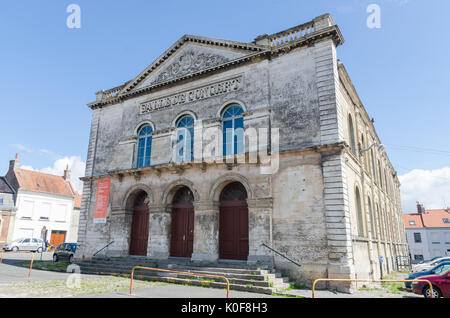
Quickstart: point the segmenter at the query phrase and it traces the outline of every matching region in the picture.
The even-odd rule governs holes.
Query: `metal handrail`
[[[115,242],[113,241],[111,242],[101,249],[96,252],[93,256],[94,257],[99,253],[108,247]]]
[[[295,261],[291,259],[287,256],[277,251],[264,243],[261,245],[269,249],[277,254],[282,257],[286,259],[296,265],[300,267],[302,266],[302,265]]]

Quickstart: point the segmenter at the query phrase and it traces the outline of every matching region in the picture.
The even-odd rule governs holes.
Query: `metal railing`
[[[276,250],[269,246],[264,243],[263,242],[262,246],[267,248],[275,253],[280,256],[291,262],[296,265],[300,267],[302,266],[301,264],[293,260],[287,256]]]
[[[357,282],[366,283],[374,283],[393,282],[424,282],[429,284],[430,290],[430,298],[434,298],[433,293],[433,287],[432,283],[428,280],[423,279],[407,280],[368,280],[338,279],[318,279],[314,281],[312,288],[312,298],[315,298],[315,287],[318,282],[348,282],[353,283],[351,282],[359,283]]]
[[[94,257],[102,251],[108,247],[115,242],[113,241],[109,243],[104,247],[96,252],[93,256]]]
[[[136,269],[139,269],[153,271],[161,272],[178,274],[194,276],[212,278],[217,278],[224,279],[227,285],[227,298],[229,298],[230,283],[228,279],[224,276],[214,275],[202,274],[189,272],[185,272],[169,270],[151,268],[139,266],[135,266],[132,270],[131,275],[130,291],[130,295],[132,295],[133,281],[134,273]]]

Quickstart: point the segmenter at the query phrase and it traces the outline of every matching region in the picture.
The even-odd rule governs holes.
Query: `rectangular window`
[[[42,203],[41,205],[40,212],[39,210],[40,215],[39,220],[42,221],[48,221],[50,217],[51,207],[51,203]]]
[[[32,201],[23,201],[22,206],[21,204],[20,210],[21,218],[27,220],[31,220],[33,216],[34,204],[34,202]]]
[[[415,226],[416,225],[415,221],[411,221],[408,223],[412,226]]]
[[[414,233],[414,237],[415,243],[420,243],[422,242],[421,237],[421,233]]]
[[[59,204],[60,205],[56,205],[52,212],[52,220],[56,221],[57,222],[66,222],[66,213],[67,205],[63,205]]]
[[[4,199],[2,198],[0,198],[0,205],[3,205],[4,203]]]
[[[424,258],[423,255],[414,255],[414,259],[417,261],[421,261],[425,259]]]

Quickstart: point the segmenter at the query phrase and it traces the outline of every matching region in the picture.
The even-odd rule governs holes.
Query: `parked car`
[[[408,276],[407,280],[412,280],[420,278],[423,276],[434,275],[438,275],[442,273],[446,272],[450,270],[450,261],[446,261],[444,262],[439,264],[432,269],[428,271],[422,271],[420,272],[412,273]],[[410,288],[412,283],[410,282],[405,282],[405,287],[409,289]]]
[[[441,263],[446,261],[450,261],[450,257],[442,257],[440,258],[439,258],[427,263],[420,264],[413,266],[412,271],[414,272],[418,272],[430,270]]]
[[[53,256],[53,260],[54,262],[63,261],[67,261],[72,264],[77,248],[77,244],[75,243],[63,243],[58,246],[54,252]]]
[[[45,244],[43,240],[34,238],[22,238],[14,241],[5,245],[3,248],[6,251],[15,251],[13,252],[22,251],[32,251],[39,252],[39,253],[43,251],[45,247]]]
[[[450,270],[440,275],[434,275],[424,276],[420,279],[425,279],[431,282],[433,289],[433,298],[442,298],[440,297],[450,298]],[[429,284],[425,282],[413,282],[412,289],[415,294],[422,295],[426,298],[430,298],[431,294]]]

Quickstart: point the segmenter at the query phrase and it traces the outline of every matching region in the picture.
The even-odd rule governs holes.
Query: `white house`
[[[11,240],[25,237],[36,238],[41,238],[56,246],[65,242],[76,242],[78,229],[78,220],[75,220],[74,213],[78,214],[79,207],[75,206],[77,201],[79,205],[78,194],[73,187],[70,181],[70,171],[67,166],[63,176],[59,176],[33,171],[18,168],[19,161],[17,155],[15,160],[10,161],[9,171],[5,177],[16,192],[15,204],[16,208],[15,223],[14,221]]]
[[[425,260],[440,256],[450,256],[450,209],[426,210],[422,205],[418,203],[418,213],[412,214],[405,214],[404,219],[406,234],[411,257],[413,262],[418,262],[425,259]]]

